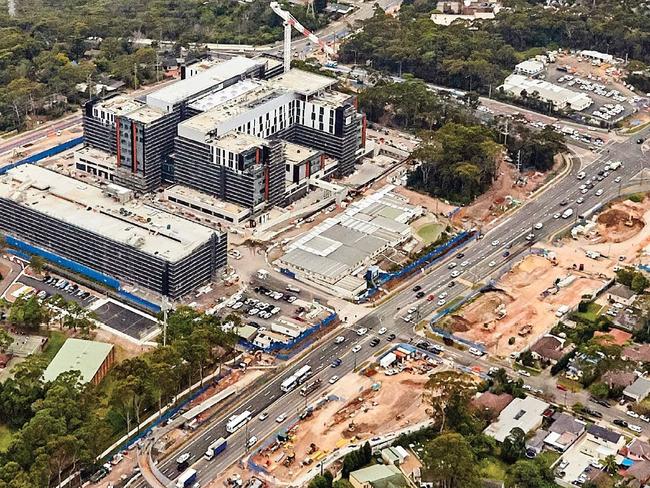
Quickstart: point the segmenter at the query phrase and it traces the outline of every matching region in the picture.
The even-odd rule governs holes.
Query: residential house
[[[596,331],[594,334],[594,339],[599,341],[601,344],[612,345],[624,346],[628,344],[632,339],[632,334],[628,332],[623,331],[619,329],[612,328],[612,329],[606,332],[604,331]]]
[[[478,410],[484,412],[488,412],[493,416],[497,416],[505,409],[507,405],[511,403],[514,397],[510,394],[504,393],[498,395],[488,391],[481,394],[472,400],[472,405]]]
[[[626,347],[622,350],[621,357],[624,360],[632,361],[637,362],[650,362],[650,344],[633,344],[633,345]]]
[[[565,354],[564,347],[565,340],[552,335],[544,335],[529,348],[535,359],[548,361],[552,364],[554,364]]]
[[[538,429],[532,437],[527,440],[525,444],[526,456],[530,458],[535,457],[541,453],[544,447],[544,442],[545,438],[549,435],[549,432],[542,429]]]
[[[544,442],[550,447],[560,452],[566,451],[584,432],[586,428],[586,423],[576,419],[571,415],[561,412],[556,412],[552,418],[554,420],[549,429],[549,434],[545,437]]]
[[[548,408],[549,404],[531,396],[523,398],[515,398],[500,414],[497,420],[488,426],[484,431],[485,434],[494,438],[499,442],[503,442],[514,428],[519,427],[527,434],[539,428],[542,424],[543,414]]]
[[[617,284],[608,289],[607,296],[608,300],[615,303],[619,303],[628,307],[632,305],[635,300],[637,295],[628,287],[622,284]]]
[[[644,460],[650,460],[650,443],[635,437],[623,450],[622,453],[628,458],[634,461]]]
[[[645,460],[641,460],[636,462],[630,467],[623,472],[623,476],[627,479],[633,479],[637,480],[640,484],[640,486],[644,486],[650,482],[650,461]]]
[[[582,451],[597,459],[603,459],[609,455],[616,455],[619,450],[625,445],[625,437],[619,433],[595,424],[588,426],[587,430],[586,441],[582,447]]]
[[[639,377],[634,383],[624,389],[623,394],[627,398],[631,399],[636,402],[640,402],[646,398],[650,393],[650,380],[643,377]]]
[[[611,389],[625,388],[631,385],[637,379],[637,375],[633,371],[617,370],[611,370],[604,373],[601,378],[601,381],[607,385]]]

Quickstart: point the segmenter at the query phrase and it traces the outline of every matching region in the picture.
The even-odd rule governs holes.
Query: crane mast
[[[288,12],[282,9],[279,3],[275,1],[270,3],[271,9],[281,18],[284,20],[284,35],[283,50],[284,72],[286,72],[290,69],[291,55],[291,28],[293,27],[304,36],[313,42],[318,44],[323,51],[328,57],[336,54],[333,48],[327,44],[306,28],[294,17]]]

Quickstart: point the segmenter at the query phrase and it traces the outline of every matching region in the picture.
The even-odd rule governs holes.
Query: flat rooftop
[[[321,152],[321,151],[297,144],[288,142],[286,142],[284,146],[284,151],[287,162],[299,163],[307,159],[315,156]]]
[[[270,83],[288,90],[304,95],[309,96],[322,91],[332,86],[337,83],[337,79],[297,69],[291,69],[291,70],[272,79]]]
[[[206,208],[220,213],[224,212],[231,215],[238,215],[244,213],[248,213],[250,209],[231,202],[227,202],[189,187],[178,185],[174,185],[164,190],[165,197],[175,197],[187,202],[193,202],[200,205],[202,208]]]
[[[87,340],[83,340],[74,338],[68,338],[61,348],[43,373],[43,380],[46,382],[54,381],[60,374],[70,371],[81,371],[80,381],[84,384],[91,381],[106,359],[113,348],[112,344]]]
[[[243,152],[250,149],[262,146],[266,144],[266,140],[256,136],[247,134],[240,132],[232,131],[222,136],[208,141],[208,143],[214,146],[236,154]]]
[[[126,114],[128,118],[145,124],[151,123],[163,117],[167,113],[158,109],[146,106],[142,106],[142,107],[130,113]]]
[[[209,228],[137,201],[120,203],[104,193],[102,189],[44,168],[27,164],[11,170],[0,178],[0,197],[20,204],[33,210],[114,241],[134,247],[141,251],[168,261],[175,262],[190,254],[194,249],[208,240],[215,232]]]
[[[260,86],[261,82],[250,79],[245,79],[225,88],[210,93],[197,99],[188,106],[190,108],[204,112],[212,109],[253,90]]]
[[[147,104],[160,107],[165,106],[172,106],[199,94],[232,78],[243,75],[261,64],[261,61],[242,57],[235,57],[205,70],[193,76],[166,86],[147,95]]]
[[[122,95],[113,97],[99,103],[98,106],[113,113],[117,116],[123,116],[128,114],[145,106],[141,101]]]

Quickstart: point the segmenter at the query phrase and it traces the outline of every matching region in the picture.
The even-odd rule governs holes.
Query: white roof
[[[509,435],[513,428],[520,427],[526,434],[535,429],[541,424],[542,415],[549,406],[549,404],[531,396],[527,396],[522,399],[518,398],[514,399],[500,414],[497,420],[486,428],[484,433],[492,437],[501,443]]]
[[[521,70],[527,72],[535,72],[542,71],[545,65],[541,61],[530,59],[531,60],[526,60],[516,65],[515,70]]]
[[[598,59],[605,61],[609,61],[613,60],[613,56],[609,54],[604,53],[592,50],[585,50],[581,51],[582,56]]]
[[[587,95],[543,80],[533,79],[517,74],[511,74],[505,80],[503,86],[504,90],[515,93],[518,97],[524,90],[530,95],[536,92],[539,94],[540,98],[555,102],[565,102],[570,103],[573,101],[572,105],[579,106],[577,102],[585,100],[592,100]]]
[[[112,240],[134,247],[141,251],[172,262],[178,261],[211,238],[215,231],[197,223],[190,221],[137,201],[121,203],[104,193],[102,189],[44,168],[27,164],[9,171],[0,178],[0,197],[13,201],[30,209]]]
[[[166,86],[147,95],[147,104],[162,108],[176,104],[200,94],[212,88],[229,79],[243,75],[261,63],[255,60],[243,57],[236,57],[218,64],[191,77],[176,82]]]

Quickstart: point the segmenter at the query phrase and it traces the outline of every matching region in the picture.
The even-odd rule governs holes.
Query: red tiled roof
[[[477,409],[490,410],[495,414],[499,414],[513,399],[512,395],[505,393],[499,395],[489,392],[485,392],[471,402]]]

